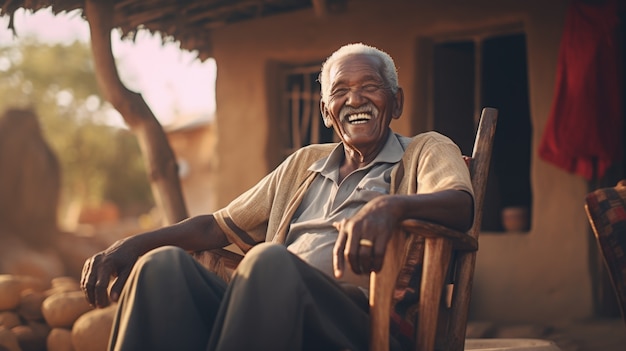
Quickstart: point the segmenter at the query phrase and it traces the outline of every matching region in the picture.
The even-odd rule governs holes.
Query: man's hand
[[[105,250],[87,259],[83,267],[81,279],[81,288],[85,294],[88,301],[91,305],[99,308],[108,306],[111,301],[116,302],[127,279],[133,266],[139,257],[128,240],[119,240]],[[117,278],[108,293],[110,279],[113,277]]]
[[[333,251],[333,260],[334,274],[336,278],[342,277],[345,267],[345,261],[348,261],[353,271],[357,274],[363,274],[380,271],[388,242],[398,222],[397,216],[390,206],[391,196],[381,196],[369,202],[355,215],[349,219],[344,219],[340,222],[334,223],[339,233]]]
[[[83,268],[81,280],[81,288],[84,292],[89,303],[97,307],[107,307],[111,301],[116,302],[129,275],[135,263],[140,256],[153,249],[166,245],[177,246],[188,251],[195,251],[225,247],[229,242],[225,234],[216,223],[212,215],[199,215],[162,228],[129,237],[118,241],[105,250],[86,260]],[[117,278],[107,293],[109,283],[112,277]]]

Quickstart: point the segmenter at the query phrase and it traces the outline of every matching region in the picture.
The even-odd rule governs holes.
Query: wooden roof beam
[[[316,15],[319,17],[323,17],[327,15],[329,6],[328,5],[329,0],[312,0],[313,7]]]
[[[347,0],[312,0],[312,4],[316,15],[319,17],[323,17],[331,13],[338,13],[346,11],[347,7]]]

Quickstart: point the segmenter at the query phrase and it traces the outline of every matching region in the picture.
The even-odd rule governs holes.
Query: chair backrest
[[[623,320],[626,324],[626,179],[619,182],[615,187],[601,188],[587,194],[584,206],[598,245],[607,268],[615,291]]]
[[[457,251],[453,274],[453,281],[454,285],[451,304],[449,313],[442,314],[448,321],[442,321],[443,326],[447,326],[447,332],[439,333],[447,342],[446,350],[463,350],[473,281],[476,255],[476,251]],[[471,178],[474,191],[475,210],[473,225],[467,233],[478,241],[483,215],[483,203],[486,189],[497,122],[498,113],[497,109],[487,107],[482,110],[471,158],[469,164]]]

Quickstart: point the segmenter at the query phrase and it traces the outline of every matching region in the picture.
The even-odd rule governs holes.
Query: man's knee
[[[177,269],[177,263],[187,259],[188,253],[179,247],[171,246],[163,246],[150,251],[138,259],[136,267],[143,272],[147,271],[153,271],[160,272],[175,269]]]
[[[291,253],[286,248],[284,245],[272,243],[262,243],[255,246],[249,251],[246,254],[244,258],[238,267],[237,272],[251,272],[254,270],[264,270],[262,271],[270,270],[274,271],[289,264],[293,258]]]

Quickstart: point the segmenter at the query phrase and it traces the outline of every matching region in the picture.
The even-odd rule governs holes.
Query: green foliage
[[[114,113],[111,107],[100,97],[95,76],[91,51],[87,43],[75,42],[67,47],[61,44],[47,45],[23,37],[17,46],[0,47],[0,102],[0,112],[12,107],[30,107],[38,114],[45,137],[61,162],[63,179],[62,196],[65,205],[73,201],[95,205],[105,201],[113,201],[123,210],[144,211],[154,205],[149,183],[136,138],[127,130],[113,127],[105,123],[107,117]]]

